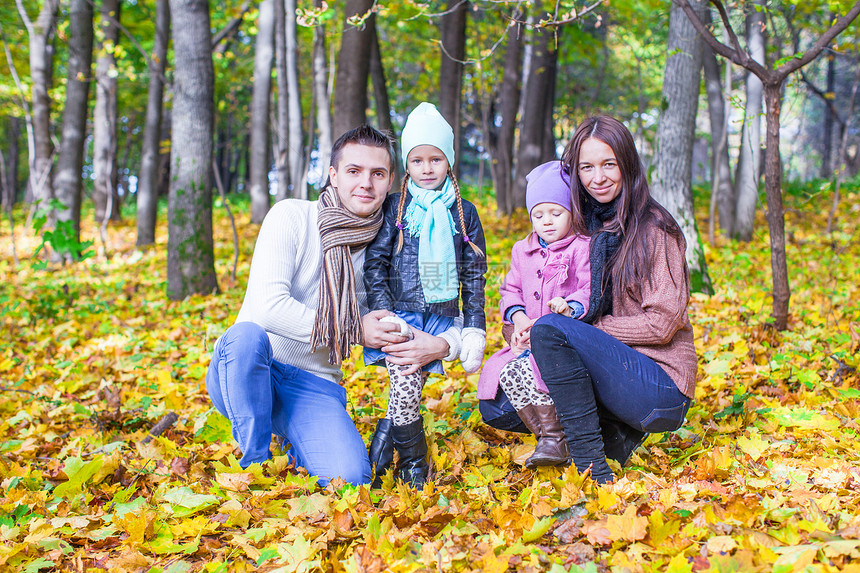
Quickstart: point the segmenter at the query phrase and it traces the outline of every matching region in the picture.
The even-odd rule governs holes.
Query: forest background
[[[0,476],[0,565],[23,570],[378,570],[849,570],[860,561],[857,355],[860,350],[856,227],[859,161],[856,98],[859,83],[857,3],[535,2],[262,2],[18,0],[0,5],[0,197],[3,206],[0,311],[4,333],[0,348]],[[467,198],[478,204],[491,247],[488,306],[493,307],[512,242],[525,234],[524,175],[535,165],[557,155],[580,119],[600,111],[623,119],[637,139],[656,195],[684,227],[695,290],[691,310],[701,367],[697,400],[681,431],[650,437],[616,485],[598,488],[573,470],[523,470],[533,440],[487,429],[475,410],[474,379],[455,367],[428,387],[425,420],[432,433],[436,485],[418,493],[390,483],[380,492],[336,483],[323,491],[279,456],[262,471],[239,469],[228,428],[206,399],[204,377],[212,342],[233,320],[240,304],[258,224],[274,199],[315,196],[333,137],[363,120],[398,134],[407,112],[422,100],[435,101],[458,132],[458,170]],[[384,405],[384,378],[351,359],[345,370],[351,410],[364,436]],[[501,345],[498,314],[490,310],[490,351]]]

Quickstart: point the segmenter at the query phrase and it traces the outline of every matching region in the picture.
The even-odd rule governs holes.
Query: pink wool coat
[[[556,297],[562,297],[566,300],[580,302],[587,313],[590,293],[590,279],[589,238],[577,235],[571,236],[542,248],[537,234],[533,232],[527,237],[517,242],[512,249],[511,268],[500,288],[501,299],[500,308],[503,318],[511,307],[524,306],[526,315],[532,320],[551,312],[547,302]],[[516,357],[509,346],[491,355],[484,365],[479,379],[477,395],[479,399],[494,399],[498,389],[499,376],[503,367]],[[538,390],[548,392],[538,372],[534,359],[529,356]]]

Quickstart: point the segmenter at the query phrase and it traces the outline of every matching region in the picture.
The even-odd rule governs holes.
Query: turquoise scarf
[[[453,237],[456,232],[453,219],[449,210],[456,198],[454,187],[449,177],[439,190],[428,190],[420,188],[410,179],[406,187],[412,199],[405,212],[406,229],[414,236],[419,238],[418,264],[421,283],[426,303],[437,303],[451,300],[459,296],[459,283]]]

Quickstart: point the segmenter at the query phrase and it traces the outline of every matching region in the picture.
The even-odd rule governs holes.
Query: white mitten
[[[455,317],[452,326],[447,330],[437,335],[447,341],[449,345],[449,352],[447,356],[442,359],[445,361],[453,361],[459,358],[461,349],[461,333],[463,326],[463,316],[461,312],[457,317]]]
[[[460,355],[460,359],[464,370],[469,373],[477,371],[481,366],[483,361],[486,344],[486,334],[485,330],[472,327],[467,327],[462,330],[462,347]]]
[[[400,330],[399,333],[401,336],[405,336],[410,341],[414,336],[409,325],[401,318],[395,315],[390,315],[381,318],[379,322],[390,322],[399,325]]]

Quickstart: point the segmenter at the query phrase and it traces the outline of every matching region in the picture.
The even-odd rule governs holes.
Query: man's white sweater
[[[273,357],[280,362],[292,365],[326,379],[337,382],[343,377],[339,365],[331,365],[328,361],[329,350],[327,345],[311,352],[310,339],[316,315],[322,264],[322,250],[318,224],[318,202],[292,199],[276,202],[264,220],[255,245],[245,297],[235,322],[251,321],[261,326],[267,331],[273,348]],[[366,298],[362,278],[365,252],[363,248],[352,254],[358,298],[362,313],[366,312]]]

